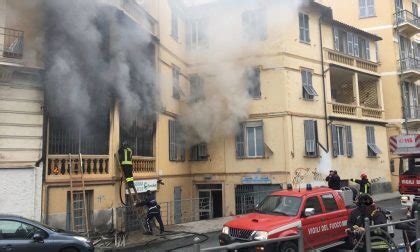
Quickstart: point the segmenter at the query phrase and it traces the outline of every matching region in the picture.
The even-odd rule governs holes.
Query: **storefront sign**
[[[255,175],[257,176],[246,176],[242,178],[242,183],[245,184],[270,184],[272,183],[271,179],[267,176],[261,176]]]
[[[157,191],[157,179],[151,179],[149,180],[138,180],[134,181],[134,184],[137,191],[137,193],[143,193],[149,190],[152,191]],[[128,190],[126,190],[126,194],[128,194]]]

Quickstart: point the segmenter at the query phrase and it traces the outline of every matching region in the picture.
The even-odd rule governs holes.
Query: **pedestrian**
[[[360,176],[361,180],[357,179],[356,180],[352,179],[350,180],[352,181],[358,184],[359,184],[360,188],[360,194],[371,194],[371,184],[368,179],[367,175],[364,173],[363,172]]]
[[[146,223],[148,231],[144,233],[147,235],[151,235],[153,234],[151,225],[151,221],[152,221],[154,217],[158,221],[161,235],[164,231],[164,227],[161,215],[160,206],[161,205],[158,205],[156,200],[150,190],[147,190],[145,200],[141,202],[138,206],[145,206],[148,208],[146,220]]]
[[[329,176],[326,177],[326,181],[328,182],[328,187],[334,190],[340,190],[340,180],[341,180],[336,170],[330,170]]]
[[[121,146],[118,151],[119,160],[125,177],[125,180],[129,188],[134,188],[133,168],[132,163],[132,151],[130,147],[129,146],[127,141],[123,141],[122,145]]]

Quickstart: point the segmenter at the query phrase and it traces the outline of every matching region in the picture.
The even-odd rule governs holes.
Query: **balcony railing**
[[[0,41],[4,43],[0,44],[0,48],[3,57],[21,59],[23,55],[24,37],[24,32],[22,31],[7,28],[1,27],[0,28]]]
[[[338,103],[331,103],[330,106],[330,112],[333,115],[341,117],[359,119],[367,119],[371,118],[378,119],[382,119],[384,118],[384,114],[382,109],[376,108],[372,108],[348,104]]]
[[[346,65],[359,68],[362,69],[373,72],[378,72],[378,63],[373,62],[359,58],[349,55],[345,54],[341,52],[329,49],[326,49],[327,55],[328,60],[332,61]]]
[[[417,59],[413,57],[409,57],[411,58],[407,58],[403,59],[400,61],[401,67],[402,72],[413,71],[420,71],[420,61]]]
[[[420,119],[420,107],[418,106],[408,106],[410,107],[406,107],[406,114],[408,119],[415,120]]]
[[[156,166],[155,157],[142,157],[137,156],[133,157],[133,173],[152,173],[156,171]]]
[[[363,117],[367,117],[381,119],[383,114],[382,110],[378,109],[363,107],[362,108],[362,115]]]
[[[356,115],[356,106],[351,105],[347,104],[337,103],[333,103],[332,106],[333,113],[337,114],[346,115]]]
[[[419,17],[407,10],[403,10],[394,14],[394,17],[395,25],[399,26],[405,23],[408,23],[413,25],[417,27],[418,28],[420,28],[420,26]]]
[[[82,173],[89,175],[102,175],[110,173],[109,160],[109,155],[82,155],[82,166],[80,166],[80,159],[78,155],[72,155],[71,160],[69,155],[49,155],[48,158],[47,171],[47,175],[56,176],[62,176],[70,174],[70,163],[71,165],[71,170],[73,175],[77,175]]]

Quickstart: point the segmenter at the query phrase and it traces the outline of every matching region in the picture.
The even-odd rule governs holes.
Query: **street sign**
[[[267,176],[261,176],[255,175],[257,176],[246,176],[242,178],[242,183],[245,184],[270,184],[272,183],[271,179]]]

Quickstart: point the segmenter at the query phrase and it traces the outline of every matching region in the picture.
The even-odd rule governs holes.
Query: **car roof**
[[[327,192],[331,192],[335,191],[331,189],[326,187],[315,187],[310,190],[305,189],[307,188],[302,189],[284,190],[274,192],[269,195],[282,196],[291,196],[298,197],[307,196],[320,193]]]
[[[29,220],[26,218],[21,216],[10,214],[0,214],[0,218],[4,218],[17,219],[22,219]]]

